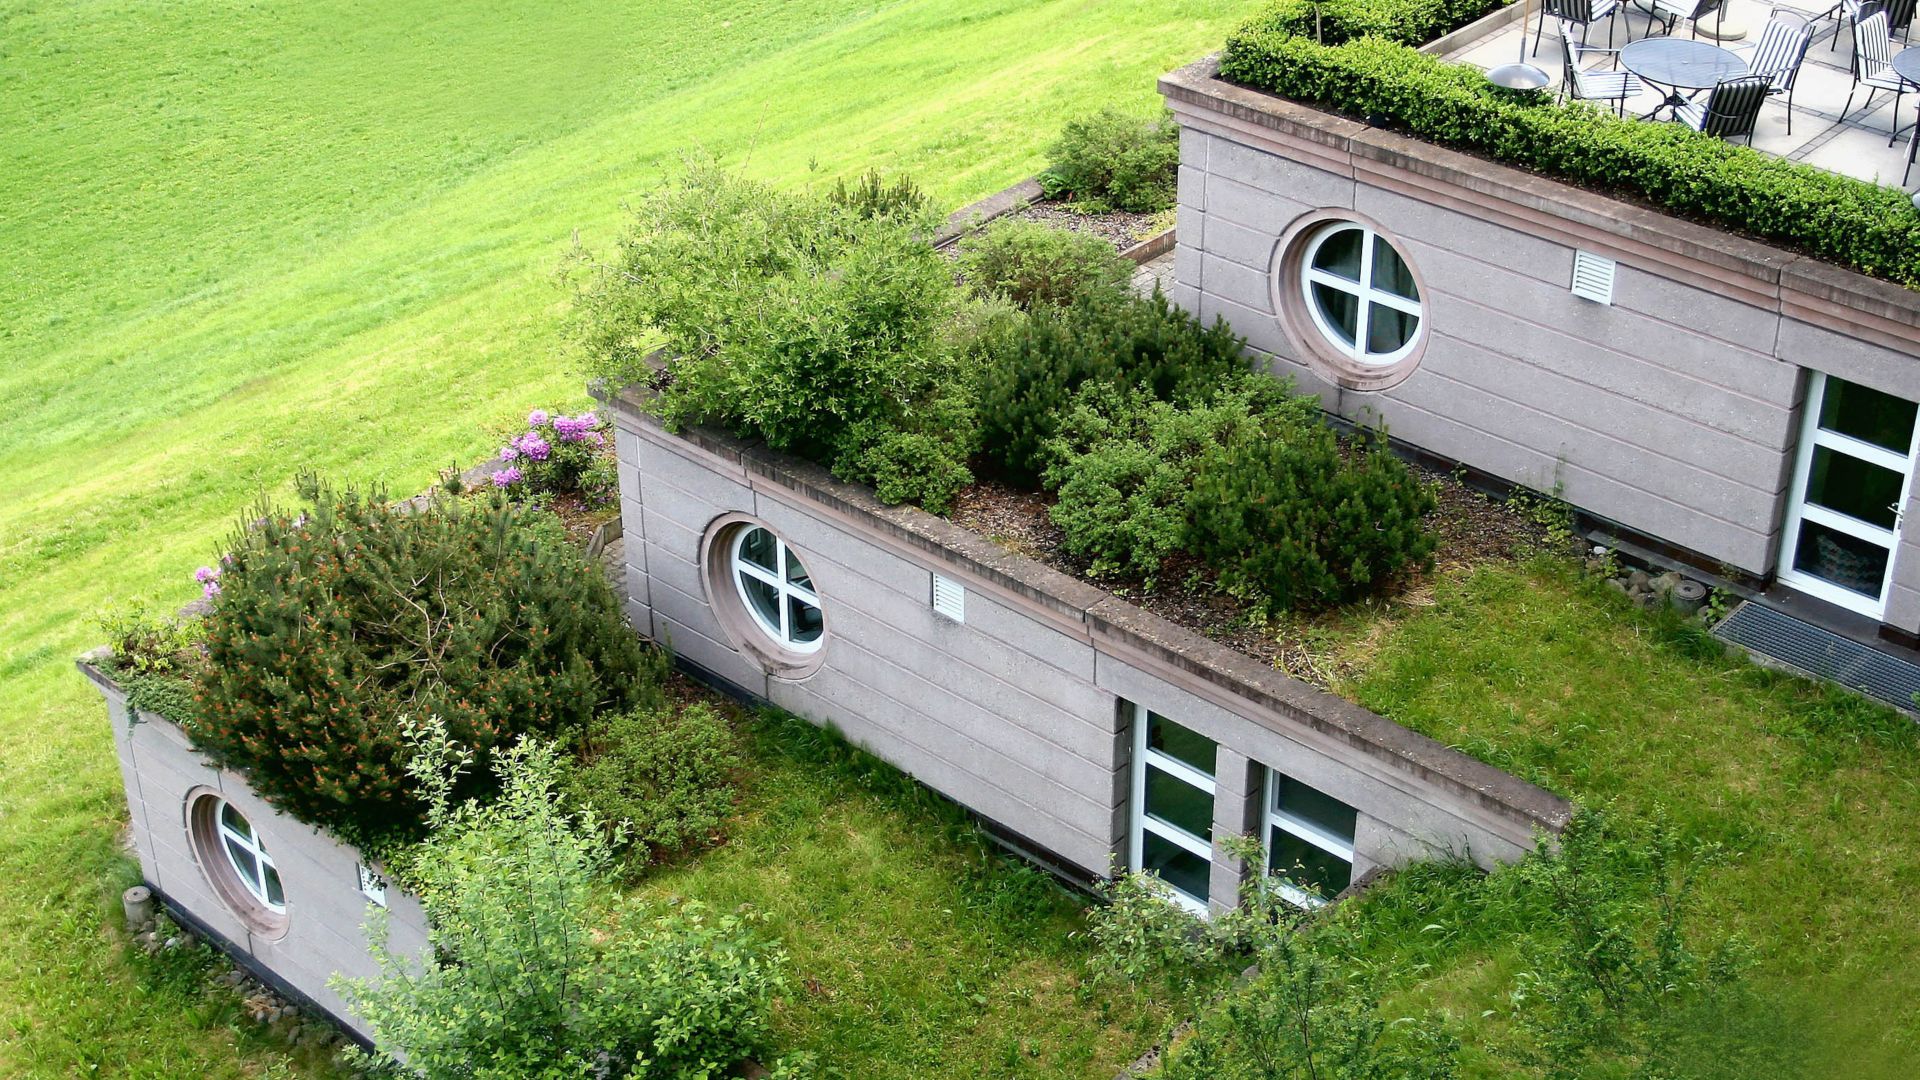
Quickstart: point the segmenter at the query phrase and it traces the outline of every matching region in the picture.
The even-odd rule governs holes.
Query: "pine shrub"
[[[960,269],[971,291],[980,298],[1001,297],[1028,311],[1044,305],[1063,306],[1088,289],[1114,289],[1126,286],[1135,268],[1104,239],[1039,222],[1003,219],[961,242]]]
[[[1109,108],[1093,115],[1069,121],[1048,151],[1049,165],[1039,179],[1048,198],[1068,198],[1093,211],[1117,210],[1139,213],[1157,213],[1175,206],[1180,132],[1169,111],[1147,121]]]
[[[1196,465],[1210,448],[1241,437],[1255,438],[1316,422],[1317,401],[1289,395],[1287,384],[1262,373],[1249,373],[1228,384],[1220,393],[1189,407],[1175,406],[1142,390],[1126,391],[1099,383],[1083,387],[1046,449],[1045,486],[1058,492],[1049,516],[1063,529],[1062,548],[1089,560],[1092,576],[1127,574],[1152,585],[1164,560],[1188,542],[1190,497]]]
[[[1190,549],[1213,566],[1230,592],[1262,604],[1269,615],[1293,608],[1331,605],[1351,600],[1379,587],[1404,567],[1429,565],[1437,542],[1421,520],[1438,505],[1433,492],[1376,437],[1365,437],[1344,450],[1330,427],[1313,423],[1296,425],[1280,439],[1257,433],[1214,447],[1200,460],[1191,492]]]
[[[1220,319],[1209,328],[1156,292],[1151,298],[1136,297],[1122,289],[1086,291],[1065,308],[1034,311],[1008,346],[989,356],[981,367],[978,397],[981,445],[1011,480],[1027,483],[1035,482],[1046,465],[1046,443],[1055,435],[1079,388],[1090,381],[1137,388],[1157,399],[1184,403],[1203,396],[1247,368],[1242,340]]]
[[[188,728],[196,744],[220,763],[246,773],[254,788],[283,811],[363,843],[417,832],[421,808],[406,784],[407,751],[400,725],[407,715],[438,714],[460,742],[484,754],[522,734],[571,734],[602,708],[624,706],[634,694],[644,655],[607,580],[574,548],[533,523],[538,514],[510,505],[502,495],[467,502],[445,498],[411,514],[388,507],[379,493],[342,492],[308,479],[301,486],[309,507],[298,513],[268,507],[233,535],[205,631],[206,662],[199,681],[199,713]]]

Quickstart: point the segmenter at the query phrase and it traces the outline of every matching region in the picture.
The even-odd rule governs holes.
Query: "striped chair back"
[[[1594,0],[1543,0],[1543,17],[1557,18],[1584,25],[1596,21],[1593,14]]]
[[[1791,87],[1810,44],[1811,36],[1810,22],[1805,16],[1780,9],[1775,9],[1764,30],[1756,49],[1748,74],[1767,76],[1773,89],[1783,91]]]
[[[1876,10],[1857,21],[1854,25],[1856,74],[1861,78],[1868,78],[1888,68],[1891,62],[1892,51],[1886,12],[1876,4]]]
[[[1889,32],[1910,26],[1916,12],[1916,0],[1888,0],[1887,12]]]
[[[1714,86],[1705,107],[1705,115],[1701,130],[1706,134],[1721,138],[1752,136],[1760,109],[1768,92],[1770,81],[1766,76],[1747,75],[1723,80]]]

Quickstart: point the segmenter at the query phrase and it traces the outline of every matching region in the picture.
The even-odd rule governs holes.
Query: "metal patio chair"
[[[1714,137],[1728,139],[1745,137],[1751,147],[1759,110],[1767,95],[1770,82],[1766,76],[1746,75],[1722,80],[1713,87],[1704,102],[1695,102],[1679,107],[1675,112],[1675,119],[1695,130]]]
[[[1812,36],[1811,21],[1806,15],[1775,7],[1757,43],[1743,47],[1751,50],[1748,74],[1764,76],[1769,79],[1769,95],[1785,95],[1787,100],[1787,133],[1791,135],[1791,120],[1794,92],[1800,67],[1808,50]]]
[[[1916,12],[1916,0],[1838,0],[1829,8],[1815,17],[1821,19],[1832,17],[1835,22],[1835,31],[1830,42],[1830,52],[1837,51],[1841,20],[1848,20],[1857,31],[1859,21],[1873,10],[1882,10],[1887,14],[1889,34],[1897,31],[1904,40],[1909,38],[1911,24]]]
[[[1854,23],[1855,52],[1852,71],[1853,83],[1842,116],[1843,120],[1851,111],[1851,102],[1862,85],[1869,90],[1863,108],[1870,108],[1875,92],[1888,89],[1895,94],[1888,146],[1894,145],[1900,127],[1898,117],[1900,101],[1907,83],[1892,67],[1892,50],[1886,15],[1876,0],[1862,5],[1863,16]]]
[[[1722,0],[1652,0],[1651,5],[1645,5],[1652,20],[1663,24],[1663,33],[1671,36],[1678,22],[1684,19],[1690,22],[1690,35],[1697,40],[1699,20],[1718,11]]]
[[[1559,25],[1563,58],[1563,69],[1560,93],[1577,100],[1610,101],[1615,104],[1616,115],[1623,116],[1625,101],[1645,90],[1645,84],[1631,72],[1598,72],[1583,70],[1582,63],[1591,54],[1612,54],[1617,59],[1619,50],[1589,46],[1575,39],[1572,24],[1562,20]]]
[[[1583,41],[1591,24],[1604,21],[1611,23],[1616,19],[1621,9],[1620,0],[1544,0],[1533,46],[1533,55],[1537,55],[1545,24],[1549,18],[1557,18],[1562,24],[1571,23],[1581,27]]]

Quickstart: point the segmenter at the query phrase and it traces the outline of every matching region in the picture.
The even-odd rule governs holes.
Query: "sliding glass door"
[[[1919,405],[1836,377],[1815,373],[1812,377],[1788,511],[1778,579],[1809,594],[1877,619],[1883,617],[1886,594],[1914,469]]]

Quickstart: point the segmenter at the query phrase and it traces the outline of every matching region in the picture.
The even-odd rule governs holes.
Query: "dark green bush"
[[[1555,105],[1543,96],[1513,94],[1490,86],[1477,68],[1449,63],[1381,38],[1364,38],[1329,47],[1298,35],[1298,19],[1273,22],[1255,20],[1230,38],[1221,62],[1222,77],[1294,100],[1404,130],[1428,141],[1534,170],[1584,186],[1649,201],[1684,217],[1702,219],[1909,287],[1920,287],[1920,214],[1901,190],[1847,177],[1692,132],[1679,125],[1622,120],[1584,104]]]
[[[1139,213],[1157,213],[1171,208],[1175,202],[1179,159],[1178,128],[1167,111],[1149,121],[1110,109],[1068,122],[1048,151],[1049,165],[1039,178],[1048,198],[1069,198],[1094,211],[1113,209]]]
[[[589,723],[581,747],[581,762],[565,779],[566,794],[576,806],[591,807],[608,826],[626,825],[621,838],[645,855],[659,856],[714,841],[735,800],[734,775],[742,762],[734,733],[712,707],[702,702],[679,707],[664,703],[605,715]]]
[[[842,479],[872,483],[876,462],[886,463],[891,489],[935,500],[948,496],[972,447],[972,422],[951,422],[965,404],[958,352],[946,333],[961,299],[949,263],[926,243],[934,221],[883,191],[873,199],[899,203],[883,213],[865,196],[848,195],[847,204],[818,195],[787,195],[709,165],[695,164],[641,202],[612,262],[583,266],[577,299],[578,337],[591,372],[623,384],[652,378],[642,361],[647,347],[664,339],[669,368],[653,408],[668,425],[711,424],[831,466]],[[890,433],[918,434],[912,454],[882,443]]]
[[[1333,45],[1369,36],[1409,45],[1422,45],[1509,4],[1513,0],[1318,0],[1283,0],[1241,27],[1240,34],[1292,35]]]
[[[1228,384],[1219,394],[1184,409],[1139,390],[1127,391],[1104,383],[1084,386],[1048,446],[1043,483],[1058,494],[1049,516],[1063,529],[1063,549],[1089,559],[1091,575],[1129,574],[1152,584],[1165,558],[1188,541],[1189,498],[1198,461],[1210,448],[1243,437],[1275,437],[1301,424],[1319,424],[1317,401],[1290,396],[1286,383],[1262,373],[1248,373]]]
[[[1034,482],[1046,464],[1045,448],[1080,387],[1091,380],[1140,389],[1157,399],[1182,402],[1203,396],[1245,368],[1244,344],[1221,319],[1208,327],[1158,294],[1144,299],[1118,289],[1086,292],[1065,308],[1034,311],[1009,346],[989,355],[981,368],[978,399],[981,445],[1012,480]]]
[[[438,714],[461,743],[484,754],[524,733],[571,733],[602,708],[624,706],[636,691],[644,654],[604,576],[569,543],[541,541],[528,512],[494,496],[483,502],[445,498],[413,514],[390,509],[378,493],[339,492],[310,480],[301,485],[309,505],[299,512],[268,508],[233,536],[205,631],[207,660],[199,679],[200,712],[187,727],[196,744],[220,763],[245,772],[254,788],[283,811],[361,842],[404,836],[416,830],[422,809],[407,784],[404,723]]]
[[[1115,289],[1129,282],[1135,267],[1102,238],[1033,221],[1000,220],[963,241],[959,260],[962,273],[971,291],[980,298],[1003,297],[1026,311],[1044,305],[1061,306],[1089,289]]]
[[[1299,424],[1277,439],[1261,431],[1212,448],[1200,461],[1191,494],[1190,548],[1219,572],[1222,584],[1235,594],[1263,604],[1268,613],[1348,601],[1376,588],[1407,565],[1428,565],[1437,542],[1421,521],[1438,503],[1431,489],[1385,447],[1383,439],[1366,439],[1343,449],[1332,430],[1321,424]]]

